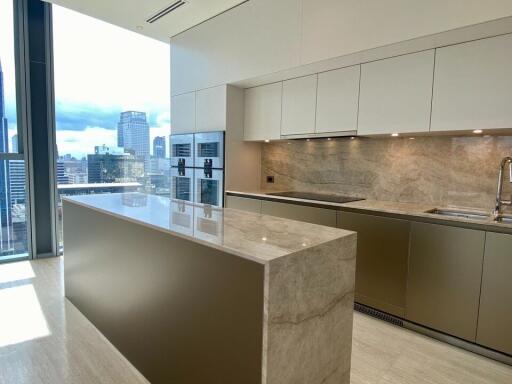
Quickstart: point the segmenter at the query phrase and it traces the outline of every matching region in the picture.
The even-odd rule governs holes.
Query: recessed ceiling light
[[[138,26],[137,24],[136,29],[140,31],[141,30],[143,30],[143,26],[139,25]]]
[[[473,133],[478,134],[480,134],[484,131],[480,129],[475,129],[477,130],[473,130]]]
[[[397,133],[392,133],[391,136],[393,137],[397,137],[400,135]]]

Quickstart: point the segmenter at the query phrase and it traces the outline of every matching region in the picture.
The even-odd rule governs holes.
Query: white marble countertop
[[[168,233],[264,264],[274,259],[292,254],[296,252],[354,234],[349,231],[232,209],[212,207],[207,205],[188,203],[163,197],[138,193],[118,193],[112,194],[83,195],[63,197],[63,201],[76,204]]]
[[[339,203],[279,196],[267,194],[277,192],[275,191],[241,191],[230,190],[226,191],[227,195],[253,197],[267,200],[280,201],[286,201],[299,203],[303,203],[336,209],[359,210],[357,211],[372,213],[370,212],[410,216],[420,218],[433,219],[440,222],[451,223],[455,225],[459,223],[483,226],[489,229],[512,231],[512,224],[508,223],[498,222],[492,220],[490,212],[485,212],[481,210],[465,207],[455,207],[457,206],[441,207],[427,204],[381,201],[369,199],[345,203]],[[483,214],[488,214],[488,219],[482,220],[460,217],[440,215],[428,212],[435,209],[460,210],[479,212]]]

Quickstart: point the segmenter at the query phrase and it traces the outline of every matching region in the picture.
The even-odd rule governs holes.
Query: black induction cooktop
[[[362,198],[354,197],[337,195],[333,194],[325,194],[321,193],[307,192],[288,191],[286,192],[266,193],[269,195],[287,197],[302,199],[322,201],[327,202],[342,203],[346,203],[356,201],[365,200]]]

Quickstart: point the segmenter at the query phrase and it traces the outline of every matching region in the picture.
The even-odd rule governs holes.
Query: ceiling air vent
[[[157,21],[163,17],[174,11],[180,7],[186,4],[186,1],[182,0],[178,0],[161,10],[157,12],[146,20],[147,23],[153,23]]]

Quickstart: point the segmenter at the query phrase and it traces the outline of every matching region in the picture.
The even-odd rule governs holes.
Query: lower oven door
[[[223,191],[224,187],[223,172],[222,170],[211,170],[211,177],[205,173],[202,169],[196,169],[195,178],[195,202],[198,203],[221,207],[223,206]]]
[[[184,168],[181,173],[178,168],[171,168],[171,198],[186,201],[193,202],[194,196],[194,168]]]

